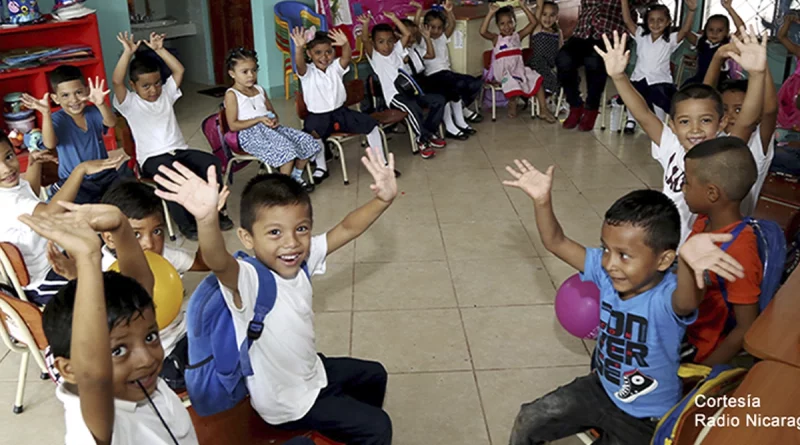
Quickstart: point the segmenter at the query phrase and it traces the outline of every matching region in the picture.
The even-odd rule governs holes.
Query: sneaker
[[[583,106],[579,107],[571,107],[567,119],[563,123],[563,129],[572,129],[578,126],[585,112]]]
[[[658,382],[654,379],[642,373],[637,369],[635,370],[626,372],[623,376],[623,385],[615,394],[616,398],[625,403],[631,403],[641,396],[648,394],[653,391],[658,387]]]
[[[428,159],[434,157],[435,153],[434,149],[429,146],[428,143],[423,142],[419,142],[419,152],[420,156],[424,159]]]
[[[636,129],[636,122],[632,120],[628,120],[625,125],[624,130],[623,129],[624,134],[634,134]]]
[[[224,210],[219,214],[219,221],[220,229],[223,231],[227,231],[233,229],[234,225],[233,221],[231,220]]]
[[[437,136],[433,136],[429,139],[428,143],[430,147],[439,149],[444,148],[445,148],[447,144],[445,140]]]
[[[301,177],[300,179],[296,179],[296,180],[303,188],[307,193],[310,193],[314,191],[315,187],[315,185],[307,182],[303,179]]]
[[[584,112],[579,126],[579,130],[584,132],[593,130],[595,125],[596,120],[600,110],[584,110]]]

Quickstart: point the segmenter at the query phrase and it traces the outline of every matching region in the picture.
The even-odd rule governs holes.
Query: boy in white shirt
[[[142,41],[135,42],[132,36],[125,32],[117,36],[124,49],[111,78],[114,94],[113,105],[127,120],[136,143],[137,160],[143,177],[152,179],[160,165],[170,165],[177,160],[199,174],[205,171],[209,166],[214,165],[221,181],[221,162],[213,154],[189,148],[179,127],[173,105],[182,95],[180,87],[185,70],[183,66],[163,45],[165,35],[151,33],[149,41],[143,42],[166,63],[172,74],[163,85],[159,65],[152,59],[141,55],[131,61]],[[196,224],[191,214],[181,207],[173,204],[170,208],[170,214],[178,226],[181,233],[189,239],[197,240]],[[224,214],[219,217],[223,231],[233,228],[233,222]],[[135,94],[130,94],[125,84],[126,73],[130,78],[129,83]]]
[[[273,275],[278,290],[274,306],[264,319],[262,333],[248,351],[254,373],[246,381],[252,404],[266,422],[285,429],[314,429],[335,440],[352,445],[389,445],[392,437],[391,419],[382,407],[388,377],[382,364],[349,358],[328,358],[316,353],[310,275],[325,273],[327,256],[362,234],[391,204],[397,193],[393,155],[389,154],[388,165],[384,165],[378,148],[369,148],[362,162],[375,181],[370,187],[376,195],[370,202],[350,213],[342,222],[326,233],[312,237],[312,210],[309,195],[294,181],[282,175],[261,175],[250,181],[242,193],[240,240]],[[163,166],[155,180],[170,192],[156,191],[158,196],[180,202],[197,217],[201,249],[205,252],[225,252],[225,243],[218,225],[215,209],[218,198],[218,189],[213,168],[209,168],[206,182],[177,162],[173,170]],[[218,279],[234,324],[237,344],[245,340],[258,292],[259,275],[255,267],[228,254],[219,254],[205,259]]]
[[[669,124],[665,125],[654,112],[649,109],[646,102],[633,86],[625,72],[631,52],[625,50],[627,35],[620,36],[614,31],[613,44],[603,35],[606,51],[594,47],[604,60],[607,73],[612,79],[622,100],[652,141],[652,155],[664,168],[664,180],[663,193],[675,202],[681,217],[681,245],[691,232],[696,215],[692,214],[685,201],[682,190],[685,180],[684,156],[687,151],[704,140],[716,138],[727,125],[727,117],[724,113],[722,99],[715,89],[706,85],[690,85],[681,89],[673,96]],[[742,28],[742,40],[732,37],[739,53],[730,55],[751,74],[751,82],[735,127],[731,129],[731,135],[746,141],[750,139],[754,126],[761,115],[763,96],[759,86],[763,85],[766,66],[766,38],[759,44],[757,37],[749,34]]]
[[[41,173],[42,163],[55,160],[54,156],[45,151],[33,151],[29,154],[27,171],[24,180],[20,174],[20,163],[7,137],[0,131],[0,212],[0,242],[8,242],[14,245],[20,250],[31,281],[24,289],[27,299],[39,305],[46,304],[74,273],[65,257],[54,248],[49,248],[46,239],[41,237],[16,219],[21,215],[38,215],[62,213],[66,210],[59,203],[73,201],[78,193],[84,177],[95,173],[118,168],[124,158],[118,157],[113,159],[93,160],[78,164],[49,203],[42,202],[38,197],[41,183]],[[67,266],[63,269],[54,269],[53,265],[63,265]]]
[[[78,279],[70,281],[48,304],[43,313],[43,328],[55,359],[55,365],[64,382],[56,388],[56,397],[65,405],[66,445],[106,444],[191,445],[199,443],[189,415],[178,396],[159,378],[163,356],[152,297],[154,278],[132,229],[124,215],[116,208],[106,205],[71,205],[69,213],[41,216],[22,215],[19,219],[36,232],[65,248],[76,264]],[[121,274],[101,271],[101,242],[96,232],[112,232],[117,242]]]

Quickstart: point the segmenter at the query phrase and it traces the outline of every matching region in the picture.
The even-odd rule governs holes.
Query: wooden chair
[[[0,264],[4,277],[4,282],[8,284],[14,291],[21,300],[28,301],[23,288],[30,283],[30,278],[21,253],[15,245],[3,241],[0,245]]]
[[[389,104],[386,104],[387,108],[386,110],[376,112],[371,114],[372,117],[379,121],[382,129],[389,126],[402,122],[407,126],[410,143],[410,146],[413,154],[418,153],[419,149],[416,139],[416,136],[412,130],[412,126],[408,121],[408,117],[407,113],[396,109],[388,108]],[[367,77],[366,81],[373,98],[373,108],[377,109],[377,99],[376,94],[382,95],[382,90],[378,83],[375,73]],[[444,135],[440,125],[440,136]],[[368,54],[366,59],[370,60]]]
[[[388,160],[388,143],[384,132],[383,127],[401,122],[406,118],[407,114],[398,110],[390,110],[369,114],[379,123],[378,128],[382,138],[384,154]],[[357,133],[335,132],[326,138],[326,142],[330,142],[337,148],[342,168],[344,185],[349,185],[349,180],[343,147],[343,143],[353,139],[359,139],[365,136]],[[346,94],[345,107],[358,106],[363,100],[365,96],[365,86],[362,80],[355,79],[345,83]],[[305,120],[309,114],[302,92],[298,91],[295,97],[295,105],[297,114],[301,121]]]

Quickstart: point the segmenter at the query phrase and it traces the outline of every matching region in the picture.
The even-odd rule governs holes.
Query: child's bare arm
[[[607,72],[613,81],[622,100],[628,109],[654,143],[660,144],[663,130],[663,122],[649,108],[643,97],[636,91],[625,72],[630,58],[630,51],[625,51],[625,44],[627,40],[627,34],[623,34],[621,38],[615,30],[613,36],[614,41],[613,46],[607,36],[603,34],[606,52],[595,46],[595,50],[604,60]]]
[[[214,252],[219,254],[204,256],[203,258],[209,268],[213,271],[224,286],[232,290],[236,307],[242,308],[242,302],[238,292],[238,284],[239,266],[237,261],[227,252],[223,236],[219,226],[218,206],[219,198],[219,190],[216,174],[216,168],[212,165],[207,172],[207,179],[203,180],[179,162],[175,162],[172,169],[162,165],[159,169],[159,174],[155,176],[155,181],[166,190],[156,190],[156,195],[163,199],[175,202],[181,205],[195,217],[197,221],[199,245],[202,252]]]
[[[347,68],[351,62],[352,54],[352,50],[348,39],[346,35],[340,29],[334,29],[328,32],[329,37],[333,40],[333,46],[337,46],[342,48],[342,52],[341,56],[339,60],[340,65],[343,69],[347,69]]]
[[[444,6],[445,14],[446,12],[447,24],[446,22],[444,33],[447,38],[451,37],[455,29],[456,23],[456,18],[454,14],[454,7],[453,0],[445,0]]]
[[[621,0],[621,4],[622,16],[624,24],[629,33],[635,35],[638,29],[637,23],[633,20],[631,13],[630,5],[628,0]]]
[[[793,23],[800,23],[800,16],[793,14],[791,15],[786,15],[777,36],[781,44],[786,48],[788,52],[796,57],[800,57],[800,45],[795,44],[789,37],[789,29]]]
[[[677,41],[678,43],[682,42],[684,38],[691,34],[697,7],[697,0],[685,0],[684,4],[688,9],[688,13],[685,15],[683,24],[679,30],[677,36]]]
[[[732,5],[732,0],[722,0],[722,5],[731,17],[733,21],[735,29],[740,31],[746,26],[743,20],[733,8]],[[738,31],[736,34],[738,35]]]
[[[307,40],[305,36],[306,29],[300,27],[295,27],[291,33],[291,37],[294,43],[295,50],[294,53],[294,58],[296,69],[296,74],[301,77],[305,75],[307,71],[307,67],[305,59],[304,50]]]
[[[713,56],[708,69],[705,74],[703,83],[716,89],[718,85],[723,65],[728,56],[731,51],[737,51],[736,47],[733,43],[729,43],[718,48],[718,49]]]
[[[112,128],[116,126],[116,116],[107,104],[106,101],[106,96],[110,95],[110,90],[105,90],[105,80],[97,76],[94,80],[91,78],[88,79],[89,93],[85,100],[95,105],[103,118],[103,125],[108,128]]]
[[[672,296],[672,304],[674,312],[679,315],[684,316],[691,314],[698,307],[704,296],[705,280],[704,275],[705,271],[712,271],[726,280],[731,281],[744,277],[744,269],[738,261],[718,247],[717,244],[729,241],[734,237],[730,234],[699,233],[689,238],[680,249],[679,255],[678,278],[677,287]]]
[[[493,45],[496,44],[497,39],[498,35],[488,29],[492,20],[499,8],[497,4],[493,2],[489,4],[489,13],[485,17],[481,25],[480,34],[484,39],[492,41]]]
[[[369,23],[371,19],[370,14],[363,14],[356,19],[362,24],[360,38],[363,45],[363,50],[367,55],[371,57],[373,52],[373,48],[372,41],[370,36]]]
[[[530,9],[527,5],[527,1],[521,1],[520,5],[522,9],[529,21],[528,25],[525,26],[519,33],[520,39],[523,39],[531,34],[536,28],[538,24],[538,20],[536,16]]]
[[[373,178],[374,182],[370,187],[375,196],[372,200],[347,215],[343,220],[327,233],[326,237],[328,249],[327,254],[329,255],[359,236],[371,226],[383,213],[390,206],[397,194],[397,185],[394,171],[394,159],[393,154],[389,153],[388,164],[384,165],[380,153],[381,147],[371,147],[366,150],[367,156],[362,157],[362,163]]]
[[[765,69],[764,83],[763,107],[760,125],[760,134],[763,152],[766,155],[769,149],[769,144],[777,127],[778,105],[777,92],[774,81],[769,68]]]
[[[423,8],[422,4],[416,1],[413,0],[409,2],[409,6],[415,8],[415,12],[414,16],[413,21],[417,26],[421,26],[421,20],[423,9]]]
[[[112,87],[117,101],[120,103],[124,102],[128,92],[125,82],[127,75],[127,70],[133,56],[141,43],[141,41],[134,41],[133,35],[126,32],[117,34],[117,40],[123,45],[123,51],[119,59],[112,75]]]
[[[536,3],[536,8],[534,12],[537,23],[537,26],[541,24],[541,17],[543,13],[544,3],[545,0],[537,0]]]
[[[54,129],[51,112],[50,105],[49,93],[45,93],[41,99],[38,99],[26,93],[22,95],[21,101],[26,108],[37,111],[42,115],[42,124],[41,128],[42,134],[42,141],[44,145],[48,150],[52,150],[56,149],[58,142]]]
[[[172,73],[172,77],[178,88],[180,87],[185,71],[184,67],[177,58],[173,55],[163,46],[165,37],[165,34],[159,34],[151,32],[149,41],[144,41],[144,43],[156,53],[165,63]]]
[[[46,162],[56,162],[58,158],[54,151],[46,150],[30,151],[28,158],[28,168],[25,174],[25,179],[28,181],[33,192],[38,195],[41,187],[41,174],[42,164]]]
[[[124,161],[124,157],[115,157],[106,159],[86,161],[80,164],[75,168],[56,194],[51,199],[48,203],[42,203],[37,206],[34,211],[34,215],[39,216],[46,214],[64,213],[65,209],[59,202],[72,203],[76,197],[85,176],[100,172],[106,170],[118,168]],[[33,192],[39,193],[38,189]]]
[[[504,185],[520,189],[533,199],[537,226],[544,247],[560,259],[579,271],[583,271],[586,257],[586,248],[571,239],[566,237],[553,211],[551,193],[554,169],[551,165],[545,173],[538,171],[526,160],[515,160],[516,169],[509,166],[505,168],[515,179],[502,181]]]
[[[764,101],[764,94],[763,90],[765,75],[767,68],[767,52],[766,48],[767,40],[765,33],[760,44],[757,36],[742,28],[740,32],[741,40],[736,36],[731,37],[732,42],[736,45],[739,53],[731,52],[730,57],[736,61],[747,72],[749,77],[747,90],[741,110],[731,134],[743,140],[748,141],[761,117]]]
[[[745,334],[758,316],[758,304],[752,304],[748,305],[732,304],[736,321],[736,325],[710,355],[704,360],[702,364],[707,366],[711,366],[728,363],[732,359],[742,350]]]
[[[401,22],[393,12],[389,11],[390,12],[384,12],[385,17],[389,18],[393,22],[397,29],[401,34],[401,43],[403,47],[407,46],[411,36],[410,30]]]

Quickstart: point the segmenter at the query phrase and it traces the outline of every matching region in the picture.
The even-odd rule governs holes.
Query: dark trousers
[[[348,358],[328,358],[320,354],[327,374],[328,385],[322,389],[315,403],[306,415],[298,420],[279,425],[279,428],[290,430],[305,429],[315,430],[332,439],[350,445],[390,445],[392,438],[392,424],[388,415],[382,408],[387,382],[387,372],[380,363]]]
[[[483,81],[481,77],[467,75],[458,73],[448,70],[444,70],[427,76],[426,87],[424,91],[441,95],[445,97],[448,103],[461,100],[465,106],[471,106],[483,88]]]
[[[222,187],[221,165],[221,161],[212,154],[197,150],[187,149],[148,158],[141,167],[141,173],[144,178],[153,178],[158,172],[158,167],[162,165],[172,166],[173,162],[179,162],[201,178],[206,179],[208,167],[212,165],[216,166],[217,180]],[[183,233],[187,229],[192,229],[196,228],[196,222],[193,216],[181,206],[171,201],[167,201],[170,215]]]
[[[581,377],[530,403],[523,404],[513,426],[509,445],[534,445],[557,440],[594,428],[601,432],[601,436],[593,445],[646,445],[650,443],[657,422],[649,418],[641,419],[633,417],[619,409],[605,392],[597,374],[593,373]]]
[[[122,175],[116,170],[107,170],[85,178],[82,182],[77,194],[73,202],[77,204],[90,204],[99,203],[107,190],[113,185],[121,179]],[[51,186],[49,193],[51,197],[57,193],[66,181],[66,178],[60,180]]]
[[[391,100],[390,107],[406,112],[411,126],[411,130],[417,135],[417,139],[423,142],[429,141],[432,136],[438,132],[444,114],[445,98],[437,94],[426,94],[418,96],[409,96],[399,93]],[[423,109],[428,108],[428,114],[425,118]]]
[[[677,90],[675,85],[671,83],[661,83],[649,85],[645,79],[644,79],[631,83],[634,87],[645,100],[651,111],[654,111],[654,106],[657,106],[663,110],[668,114],[670,113],[672,98],[676,91]]]
[[[559,82],[564,91],[567,101],[571,107],[579,107],[584,105],[580,91],[580,79],[578,71],[579,67],[584,65],[587,82],[587,94],[584,108],[591,110],[599,109],[601,98],[606,85],[607,75],[602,57],[594,49],[595,44],[601,48],[606,47],[601,40],[593,39],[582,39],[571,36],[556,55],[557,74]]]

